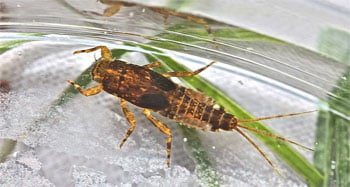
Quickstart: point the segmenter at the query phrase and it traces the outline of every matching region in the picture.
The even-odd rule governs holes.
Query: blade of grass
[[[210,34],[200,25],[194,25],[190,23],[186,22],[181,24],[177,24],[166,29],[170,32],[161,33],[156,36],[160,38],[183,43],[185,44],[208,45],[208,44],[221,45],[221,47],[239,49],[245,51],[247,50],[240,47],[230,43],[231,41],[235,41],[256,42],[261,41],[279,44],[284,43],[282,41],[244,29],[232,27],[228,27],[216,29]],[[183,50],[184,46],[173,42],[153,41],[152,45],[160,48],[172,50]],[[249,52],[252,53],[252,51]]]
[[[325,110],[320,112],[317,123],[316,140],[316,149],[314,155],[315,166],[325,175],[325,180],[322,186],[350,186],[350,121],[328,110]],[[350,33],[348,33],[334,29],[326,29],[321,34],[318,48],[320,52],[343,63],[350,63]],[[337,84],[338,88],[331,92],[344,100],[350,100],[350,67],[339,80]],[[346,116],[350,116],[350,106],[343,103],[336,99],[329,97],[327,103],[329,108],[345,115]]]
[[[200,138],[198,133],[195,129],[191,129],[182,125],[179,125],[178,127],[183,135],[183,136],[187,138],[187,141],[186,146],[188,146],[188,151],[189,149],[190,153],[195,160],[196,162],[196,170],[198,174],[198,178],[203,182],[205,187],[206,186],[215,187],[220,186],[220,178],[218,173],[217,173],[210,160],[211,160],[209,154],[208,154],[206,149],[204,149]]]
[[[314,159],[316,167],[325,175],[325,180],[323,186],[350,186],[350,177],[349,179],[350,171],[350,121],[328,110],[325,110],[320,112],[317,122],[316,141],[317,142],[315,151],[314,155]],[[329,108],[336,111],[341,112],[346,115],[350,117],[350,107],[345,111],[344,105],[338,105],[338,101],[336,101],[331,98],[328,101]],[[347,80],[340,80],[340,82],[346,82],[348,86],[339,88],[345,89],[339,92],[342,92],[347,89],[348,91],[345,96],[343,93],[341,98],[350,99],[349,91],[350,89],[350,69],[349,69],[346,76]],[[338,91],[337,95],[339,95]]]
[[[266,145],[287,164],[307,182],[311,186],[317,186],[321,184],[323,180],[323,177],[314,166],[310,163],[298,152],[293,148],[286,143],[275,139],[257,134],[254,134]],[[229,98],[222,92],[210,83],[200,78],[196,77],[191,78],[184,78],[185,82],[195,88],[199,89],[209,96],[212,97],[229,112],[235,115],[239,118],[244,119],[250,119],[254,117],[251,115],[230,98]],[[162,54],[162,52],[152,47],[144,45],[138,45],[143,49],[151,52],[155,52],[154,56],[159,59],[174,71],[186,71],[187,69],[168,56]],[[272,130],[266,127],[261,123],[256,122],[249,125],[254,128],[255,128],[269,132],[274,133]]]
[[[20,45],[27,42],[29,42],[32,40],[11,40],[13,41],[8,41],[0,43],[0,54],[1,54]]]
[[[6,162],[5,161],[9,154],[11,154],[15,147],[17,143],[17,141],[10,139],[3,139],[3,141],[2,145],[0,149],[0,163]]]
[[[225,27],[216,29],[212,31],[211,36],[202,25],[194,25],[191,23],[185,22],[187,23],[177,24],[167,28],[167,30],[185,34],[187,34],[179,36],[172,33],[162,33],[158,36],[162,38],[171,39],[176,41],[180,41],[186,43],[193,43],[199,40],[191,36],[196,36],[205,39],[212,39],[213,36],[216,39],[222,39],[228,41],[265,41],[272,42],[283,43],[283,42],[274,38],[254,32],[244,29],[236,27]]]

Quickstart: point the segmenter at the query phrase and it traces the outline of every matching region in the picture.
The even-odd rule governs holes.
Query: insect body
[[[178,85],[171,81],[168,77],[188,77],[196,75],[210,66],[213,62],[208,65],[193,72],[169,72],[160,74],[150,69],[161,65],[158,61],[144,66],[140,66],[113,59],[111,54],[108,48],[104,46],[98,46],[93,48],[74,52],[75,53],[90,52],[101,49],[102,58],[95,63],[91,73],[94,80],[99,84],[93,88],[83,89],[72,81],[68,81],[85,96],[89,96],[97,94],[103,90],[119,98],[123,112],[128,120],[130,127],[126,133],[124,138],[120,144],[121,148],[136,127],[135,118],[131,111],[127,107],[127,101],[139,107],[143,108],[143,112],[147,118],[155,126],[163,133],[167,135],[167,165],[170,165],[171,146],[172,136],[171,129],[161,122],[152,116],[151,111],[157,112],[161,115],[182,123],[188,126],[206,131],[219,131],[217,130],[231,131],[236,130],[245,138],[257,149],[273,168],[275,168],[272,163],[262,150],[254,143],[252,139],[241,130],[241,128],[302,146],[294,142],[278,136],[243,125],[245,123],[300,114],[307,112],[280,115],[249,120],[242,120],[238,119],[233,115],[226,112],[223,108],[219,107],[214,103],[213,99],[200,92]]]

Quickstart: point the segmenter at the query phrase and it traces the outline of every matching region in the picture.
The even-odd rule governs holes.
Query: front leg
[[[74,51],[73,54],[86,53],[92,52],[100,49],[101,51],[101,57],[107,60],[108,61],[112,61],[113,59],[113,57],[111,51],[105,46],[98,46],[91,48],[87,49]]]
[[[147,68],[148,69],[156,68],[161,66],[162,65],[160,61],[156,61],[154,62],[153,62],[149,64],[144,65],[143,67]]]
[[[162,74],[163,76],[168,78],[171,77],[191,77],[200,73],[208,68],[216,62],[214,61],[212,62],[204,67],[203,67],[192,72],[188,71],[184,71],[172,72],[167,72]]]
[[[90,96],[95,95],[101,92],[103,87],[102,88],[102,84],[97,84],[99,85],[89,88],[85,89],[81,88],[82,87],[74,82],[75,81],[68,80],[67,82],[69,83],[82,94],[86,96]]]

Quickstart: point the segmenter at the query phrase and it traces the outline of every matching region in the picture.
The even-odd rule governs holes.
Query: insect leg
[[[163,24],[166,26],[168,23],[169,14],[165,13],[163,13],[162,17],[163,15]]]
[[[102,90],[102,84],[97,84],[99,85],[89,88],[85,89],[81,88],[82,87],[74,82],[75,81],[68,80],[67,82],[71,84],[73,86],[82,94],[86,96],[90,96],[95,95],[101,92]]]
[[[273,163],[268,157],[264,151],[263,153],[263,151],[249,136],[239,129],[237,128],[234,129],[240,134],[250,143],[254,146],[254,147],[264,158],[271,166],[277,173],[281,175],[281,174],[277,167],[275,167]]]
[[[212,32],[210,27],[208,23],[204,19],[190,15],[187,15],[186,17],[188,21],[190,21],[194,22],[198,24],[200,24],[204,26],[208,33],[209,34],[213,33]]]
[[[118,13],[122,6],[122,3],[120,2],[115,2],[115,3],[111,5],[111,6],[104,10],[103,16],[110,17],[117,13]]]
[[[73,55],[74,54],[83,53],[87,53],[95,51],[99,49],[101,49],[101,54],[102,58],[106,59],[107,60],[112,61],[113,59],[111,52],[106,46],[95,46],[97,47],[87,49],[74,51]]]
[[[119,145],[120,149],[121,148],[128,138],[132,133],[134,130],[136,126],[136,122],[135,118],[133,114],[127,107],[127,101],[123,99],[120,99],[120,105],[124,114],[130,125],[130,127],[127,131],[123,139]]]
[[[209,67],[216,62],[214,61],[204,67],[196,70],[192,72],[185,71],[173,72],[168,72],[161,74],[165,77],[190,77],[198,74],[203,71]]]
[[[153,68],[160,67],[161,66],[161,62],[157,61],[156,61],[154,62],[153,62],[149,64],[144,65],[143,67],[150,69]]]
[[[167,135],[167,161],[166,161],[169,168],[170,164],[171,148],[172,137],[172,133],[170,128],[169,128],[164,124],[158,120],[154,118],[151,114],[151,111],[147,109],[144,109],[143,113],[144,113],[148,120],[150,120],[154,126],[158,128],[161,132]]]

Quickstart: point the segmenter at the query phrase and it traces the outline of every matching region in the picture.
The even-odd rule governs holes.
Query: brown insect
[[[171,129],[151,115],[152,111],[186,125],[189,127],[200,129],[206,131],[217,131],[221,130],[228,131],[236,131],[249,141],[274,169],[276,168],[267,156],[249,136],[240,129],[244,129],[294,144],[310,150],[313,150],[295,142],[270,133],[246,126],[243,124],[269,119],[297,115],[312,112],[312,111],[280,115],[244,120],[239,119],[227,112],[221,107],[217,107],[212,98],[207,96],[202,93],[176,84],[169,79],[171,77],[190,77],[198,74],[214,63],[213,62],[204,67],[192,72],[168,72],[160,74],[151,69],[162,65],[160,62],[156,62],[142,66],[127,63],[123,61],[113,59],[111,52],[106,46],[99,46],[92,48],[83,50],[75,51],[74,54],[91,52],[101,49],[101,58],[95,62],[94,66],[91,72],[93,80],[97,82],[97,86],[85,89],[76,84],[72,81],[67,81],[71,84],[81,93],[86,96],[91,96],[99,93],[103,90],[115,96],[120,98],[120,104],[130,126],[123,139],[120,144],[121,148],[136,127],[135,118],[133,114],[127,107],[127,101],[143,109],[144,114],[150,122],[162,132],[167,135],[167,165],[169,166],[170,162],[172,135]]]
[[[203,25],[209,34],[211,33],[211,29],[208,23],[205,19],[189,14],[178,12],[175,10],[167,8],[156,7],[150,6],[146,6],[152,11],[158,13],[162,15],[164,20],[164,23],[166,26],[169,16],[173,16],[185,19],[192,22],[202,25]],[[123,6],[126,7],[136,6],[138,4],[117,0],[100,0],[98,1],[109,6],[108,8],[104,10],[103,16],[105,16],[109,17],[119,12],[119,11]]]

